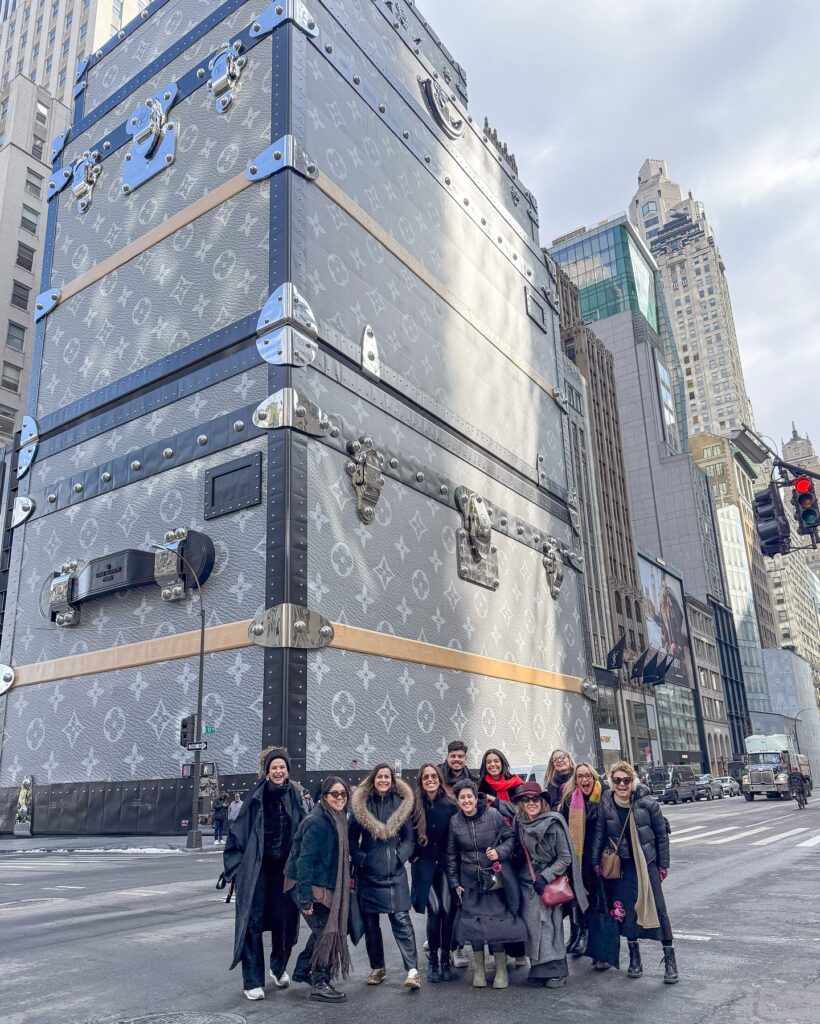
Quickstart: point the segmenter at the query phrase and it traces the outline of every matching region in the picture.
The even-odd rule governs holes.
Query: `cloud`
[[[478,121],[486,115],[517,157],[521,178],[539,200],[542,243],[579,226],[627,209],[642,161],[649,156],[665,159],[671,176],[704,203],[727,268],[740,348],[758,427],[774,437],[787,436],[792,418],[820,443],[820,412],[816,381],[820,355],[820,302],[816,280],[820,257],[820,66],[815,53],[820,31],[820,4],[773,4],[759,0],[689,0],[682,4],[662,4],[654,0],[524,0],[503,6],[486,0],[418,0],[416,4],[466,71],[471,112]]]

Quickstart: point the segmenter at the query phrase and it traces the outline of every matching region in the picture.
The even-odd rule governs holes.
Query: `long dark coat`
[[[598,879],[594,872],[592,861],[592,849],[598,817],[604,792],[608,791],[606,786],[602,786],[601,798],[595,803],[584,796],[585,806],[585,821],[584,842],[581,860],[581,870],[584,888],[591,904],[595,902],[594,898],[598,890]],[[569,807],[567,803],[561,802],[561,813],[565,821],[569,824]]]
[[[647,865],[655,863],[661,868],[668,868],[670,861],[669,839],[665,820],[658,801],[652,796],[648,788],[639,783],[633,794],[632,803],[633,816]],[[606,790],[602,795],[591,852],[592,865],[600,864],[602,852],[610,838],[617,843],[622,827],[612,791]],[[618,850],[621,860],[630,860],[630,851],[625,832]]]
[[[421,802],[425,812],[427,843],[423,845],[417,841],[412,858],[411,871],[412,886],[411,895],[413,909],[418,913],[425,914],[430,889],[437,870],[446,871],[447,843],[450,819],[458,810],[457,805],[446,797],[440,788],[435,800],[431,802],[424,795]]]
[[[235,897],[236,909],[234,954],[231,969],[240,961],[256,886],[262,864],[264,847],[264,825],[263,792],[266,779],[261,777],[248,795],[238,816],[231,824],[223,855],[225,881],[236,881]],[[291,836],[295,835],[298,827],[307,813],[309,799],[299,783],[290,781],[288,794],[283,800],[283,807],[291,821]],[[284,904],[287,908],[284,921],[271,922],[270,926],[284,928],[292,946],[297,941],[299,924],[298,909],[289,899]]]
[[[397,778],[395,786],[383,797],[361,785],[354,790],[351,799],[349,833],[350,856],[358,883],[358,898],[362,913],[392,913],[410,910],[411,905],[406,865],[414,850],[414,831],[411,820],[413,805],[413,791],[403,780]]]
[[[336,827],[330,812],[322,801],[313,808],[294,836],[285,870],[286,878],[295,883],[295,899],[301,909],[308,910],[313,906],[313,887],[335,891],[337,882],[339,843]]]

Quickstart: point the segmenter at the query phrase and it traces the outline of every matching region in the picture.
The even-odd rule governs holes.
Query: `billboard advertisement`
[[[681,581],[656,564],[639,555],[638,560],[646,629],[647,645],[674,659],[663,682],[694,687],[691,666],[690,646]]]

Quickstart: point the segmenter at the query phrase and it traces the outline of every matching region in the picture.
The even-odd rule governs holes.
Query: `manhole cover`
[[[117,1024],[246,1024],[245,1018],[233,1013],[192,1012],[172,1013],[148,1014],[140,1017],[120,1020]]]

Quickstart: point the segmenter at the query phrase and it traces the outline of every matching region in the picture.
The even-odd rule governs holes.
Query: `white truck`
[[[752,801],[756,795],[764,795],[769,799],[777,799],[789,796],[789,773],[793,767],[802,773],[808,784],[809,794],[812,787],[811,770],[807,758],[803,755],[799,754],[790,738],[785,734],[774,734],[770,735],[755,735],[744,738],[746,753],[741,784],[742,793],[747,801]]]

